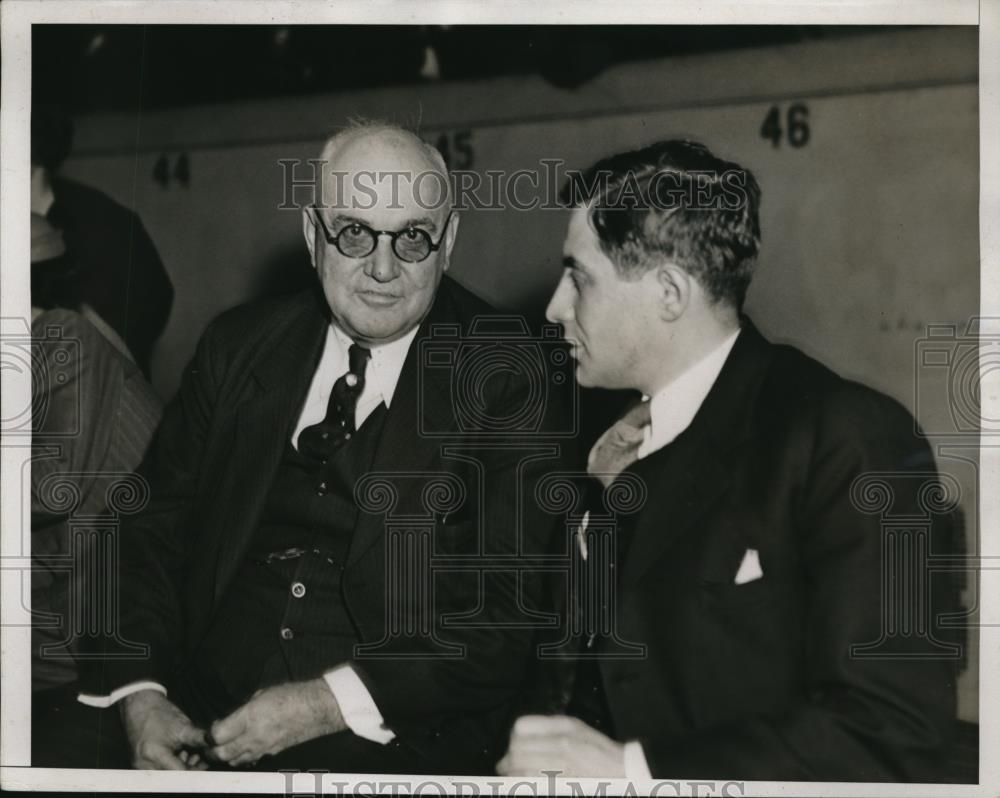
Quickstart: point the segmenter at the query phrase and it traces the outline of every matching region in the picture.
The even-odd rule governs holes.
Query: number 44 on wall
[[[781,125],[781,112],[778,106],[772,106],[768,112],[760,129],[760,134],[762,138],[770,139],[774,148],[779,147],[783,136],[787,131],[787,143],[794,148],[802,148],[810,139],[810,129],[808,123],[809,108],[803,103],[795,103],[788,108],[785,117],[785,130]]]
[[[163,154],[158,158],[153,168],[152,177],[162,188],[168,188],[172,181],[176,181],[186,188],[190,181],[189,159],[186,153],[182,153],[176,157],[171,169],[170,156]]]

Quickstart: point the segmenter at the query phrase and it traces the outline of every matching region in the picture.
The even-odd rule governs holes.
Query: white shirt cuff
[[[78,696],[78,701],[89,706],[99,708],[108,708],[127,696],[142,690],[151,689],[166,695],[167,691],[163,685],[152,681],[141,681],[128,684],[113,691],[109,696],[98,696],[81,693]]]
[[[361,679],[350,665],[345,664],[325,673],[324,678],[338,703],[344,720],[350,730],[358,736],[380,744],[386,744],[395,738],[395,734],[384,725],[384,720],[373,698]]]
[[[625,774],[626,778],[632,781],[647,780],[651,780],[652,776],[640,742],[637,740],[626,742],[624,752],[624,758]]]

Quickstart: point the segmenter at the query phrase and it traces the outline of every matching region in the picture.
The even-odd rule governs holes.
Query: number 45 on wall
[[[781,113],[778,106],[772,106],[766,116],[760,129],[760,134],[762,138],[770,139],[774,148],[779,147],[784,133],[787,131],[787,143],[794,148],[802,148],[810,139],[810,129],[808,123],[808,107],[802,103],[795,103],[789,107],[785,116],[786,122],[784,131],[781,125]]]

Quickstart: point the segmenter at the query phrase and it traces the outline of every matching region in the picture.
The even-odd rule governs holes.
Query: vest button
[[[345,377],[346,384],[350,387],[355,387],[358,383],[358,377],[352,373],[348,373]]]
[[[321,439],[326,441],[329,437],[329,433],[324,431],[321,435]]]
[[[286,627],[281,629],[280,634],[281,638],[285,640],[291,640],[294,636],[294,631],[290,628]]]
[[[306,586],[301,582],[294,582],[291,586],[291,591],[292,595],[296,598],[301,598],[305,595],[306,591]]]

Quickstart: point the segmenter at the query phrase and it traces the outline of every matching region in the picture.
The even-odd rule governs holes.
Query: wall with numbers
[[[979,546],[976,489],[978,460],[965,413],[955,412],[955,402],[975,401],[976,383],[970,369],[968,324],[979,308],[977,31],[973,28],[937,28],[868,34],[850,38],[622,65],[576,90],[560,90],[535,77],[405,87],[391,90],[143,114],[143,118],[106,114],[79,120],[76,151],[65,172],[98,187],[141,213],[177,288],[175,306],[154,362],[156,388],[170,396],[205,324],[221,310],[255,296],[293,286],[309,276],[299,212],[287,209],[291,180],[309,176],[280,162],[316,157],[325,136],[352,115],[380,117],[412,125],[444,151],[454,169],[474,171],[480,207],[500,201],[504,209],[474,208],[464,211],[451,274],[499,306],[532,313],[542,310],[559,274],[566,212],[540,207],[557,192],[565,169],[584,168],[599,156],[666,137],[691,137],[754,170],[763,189],[763,250],[746,309],[768,336],[796,344],[842,373],[886,391],[915,412],[926,431],[937,434],[939,463],[959,484],[971,552]],[[961,682],[961,715],[977,718],[976,645]],[[974,604],[975,579],[970,576],[966,599]]]

